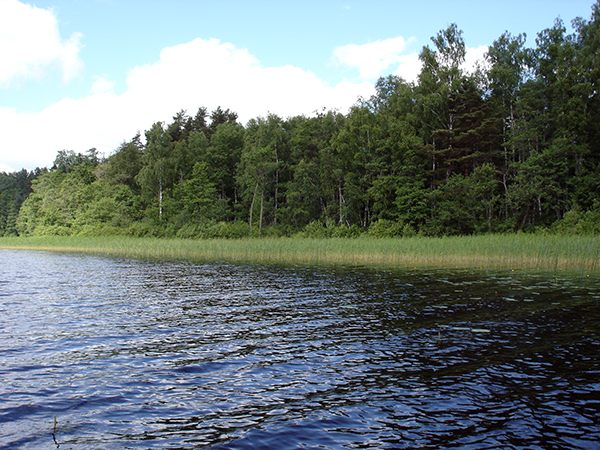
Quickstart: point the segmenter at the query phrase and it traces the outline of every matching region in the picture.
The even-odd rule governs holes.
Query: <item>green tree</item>
[[[369,192],[373,202],[373,210],[378,220],[396,220],[414,227],[422,226],[426,213],[426,178],[427,162],[422,139],[417,135],[418,123],[416,119],[416,90],[414,86],[397,77],[390,76],[379,80],[376,85],[376,95],[369,101],[378,117],[378,126],[381,130],[381,138],[377,146],[378,162],[378,170]]]
[[[234,218],[234,208],[238,201],[238,186],[236,182],[236,175],[237,167],[241,159],[242,151],[244,147],[245,130],[243,126],[235,122],[228,122],[218,125],[213,135],[210,143],[202,159],[211,170],[209,176],[210,181],[218,190],[220,202],[224,208],[220,218],[222,220]]]
[[[173,144],[173,151],[171,156],[173,168],[175,175],[180,183],[184,181],[190,174],[195,162],[193,156],[188,147],[188,144],[186,140],[180,140]]]
[[[349,113],[347,119],[331,142],[334,157],[337,161],[335,173],[338,184],[339,215],[338,224],[356,224],[367,228],[373,219],[373,202],[369,192],[374,180],[385,168],[386,149],[385,144],[385,136],[377,115],[371,109],[368,104],[354,106]]]
[[[283,215],[287,223],[299,228],[305,226],[314,221],[335,222],[338,212],[339,197],[341,193],[340,187],[343,183],[343,174],[339,168],[341,161],[334,156],[335,151],[332,147],[332,140],[339,132],[345,120],[342,114],[331,111],[322,111],[311,117],[299,116],[288,120],[285,125],[286,130],[289,135],[289,155],[284,163],[284,176],[287,181],[285,185],[285,211]]]
[[[454,158],[453,149],[453,136],[456,118],[455,104],[451,104],[451,99],[457,96],[465,76],[461,68],[465,60],[466,48],[462,35],[456,24],[452,24],[445,30],[440,31],[432,40],[435,46],[435,50],[427,46],[422,49],[419,57],[423,65],[419,78],[419,85],[416,91],[416,113],[419,118],[419,133],[430,152],[432,176],[436,179],[441,177],[447,179],[453,172],[452,162]]]
[[[486,231],[492,231],[494,210],[499,200],[499,184],[496,178],[496,170],[490,163],[477,167],[468,177],[461,174],[453,174],[447,182],[431,193],[435,200],[435,206],[434,213],[426,228],[427,232],[432,235],[449,234],[457,234],[466,235]]]
[[[256,163],[260,167],[259,172],[264,172],[262,168],[265,168],[267,159],[273,159],[268,163],[269,171],[268,182],[260,181],[261,203],[261,219],[265,211],[264,207],[268,205],[264,199],[268,200],[270,223],[277,224],[279,211],[282,194],[282,178],[281,173],[283,166],[282,162],[288,159],[288,134],[285,129],[283,120],[274,114],[270,114],[265,118],[259,117],[248,122],[245,133],[244,154],[242,154],[242,167],[252,160],[251,165]],[[257,152],[257,158],[247,156]]]
[[[136,181],[136,177],[139,173],[142,167],[143,146],[140,139],[139,132],[131,141],[122,143],[112,155],[106,160],[104,171],[104,178],[110,183],[115,185],[120,184],[128,186],[134,193],[139,193],[139,186]]]
[[[153,199],[158,199],[158,215],[159,219],[163,219],[163,201],[165,190],[172,186],[173,178],[173,173],[172,142],[171,137],[164,128],[163,123],[157,121],[146,134],[146,138],[147,142],[142,156],[143,166],[136,177],[136,182],[142,187],[142,195],[146,197],[151,203]]]
[[[530,62],[530,52],[525,48],[526,34],[520,34],[513,38],[510,33],[505,32],[489,47],[486,58],[490,66],[488,77],[491,94],[491,100],[495,102],[502,120],[502,127],[504,158],[504,166],[515,161],[516,149],[511,145],[512,137],[517,132],[516,125],[516,106],[522,86],[528,75],[528,66]]]
[[[19,235],[44,234],[72,234],[72,228],[76,219],[92,200],[93,191],[88,187],[96,181],[94,173],[99,161],[95,156],[95,149],[85,155],[63,151],[59,152],[52,170],[37,177],[32,183],[32,192],[23,203],[17,219],[16,227]]]
[[[250,232],[252,232],[253,221],[253,217],[257,194],[260,196],[259,225],[258,235],[262,235],[262,228],[264,212],[265,192],[268,184],[273,181],[274,174],[277,166],[276,153],[269,145],[265,147],[253,147],[245,148],[242,157],[241,165],[242,171],[240,177],[240,182],[245,188],[246,196],[251,198],[249,212],[249,222]]]
[[[227,109],[223,111],[220,106],[210,114],[210,124],[206,131],[210,139],[212,136],[220,125],[228,123],[236,124],[238,115],[234,112]]]
[[[16,225],[17,217],[21,206],[31,191],[31,183],[40,173],[39,169],[34,172],[29,172],[24,169],[18,172],[8,173],[0,172],[0,236],[12,236],[17,234]]]
[[[192,219],[198,221],[208,216],[211,208],[215,201],[216,191],[214,184],[210,181],[209,170],[205,162],[199,162],[195,164],[190,178],[181,182],[176,186],[174,197],[181,206],[186,215]]]

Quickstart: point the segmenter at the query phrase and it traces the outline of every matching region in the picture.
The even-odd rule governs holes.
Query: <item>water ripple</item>
[[[124,260],[65,253],[0,251],[4,264],[0,270],[0,448],[34,449],[55,447],[72,449],[171,448],[254,449],[259,448],[394,448],[516,448],[597,448],[600,440],[600,321],[598,280],[460,271],[380,271],[364,268],[316,269]]]

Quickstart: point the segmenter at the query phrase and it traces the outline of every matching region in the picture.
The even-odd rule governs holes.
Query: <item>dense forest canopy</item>
[[[351,236],[366,232],[378,236],[423,234],[433,236],[522,230],[591,233],[600,232],[600,3],[593,4],[591,19],[574,19],[570,35],[561,19],[537,35],[534,48],[526,48],[526,36],[504,33],[490,46],[483,63],[474,73],[462,70],[466,49],[461,30],[454,24],[439,32],[421,52],[422,71],[414,84],[392,75],[378,80],[374,97],[359,100],[346,115],[331,111],[284,119],[274,114],[253,119],[243,126],[231,110],[201,108],[192,116],[181,110],[170,123],[155,123],[143,134],[122,143],[109,157],[101,157],[94,148],[85,152],[59,151],[52,169],[0,174],[0,235],[85,234],[119,234],[194,237],[306,234],[320,236]]]

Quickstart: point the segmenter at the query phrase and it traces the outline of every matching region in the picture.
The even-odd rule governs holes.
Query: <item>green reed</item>
[[[600,237],[516,234],[499,235],[462,236],[435,238],[418,237],[410,238],[384,238],[362,237],[353,239],[343,238],[252,238],[236,240],[217,239],[203,240],[120,237],[62,237],[0,238],[0,248],[75,251],[125,257],[159,259],[179,259],[199,261],[220,261],[257,263],[380,265],[402,267],[460,267],[510,269],[528,269],[587,272],[600,272]]]

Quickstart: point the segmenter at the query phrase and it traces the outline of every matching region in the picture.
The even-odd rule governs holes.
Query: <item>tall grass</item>
[[[265,263],[375,265],[403,267],[421,267],[523,269],[588,272],[593,273],[600,272],[600,236],[571,236],[511,234],[430,238],[419,237],[409,238],[376,238],[364,236],[356,239],[334,238],[323,239],[313,238],[273,238],[228,240],[224,239],[195,240],[122,237],[60,237],[56,236],[21,238],[0,238],[0,248],[75,251],[125,257],[158,259],[162,258],[201,261],[222,261],[252,263]]]

